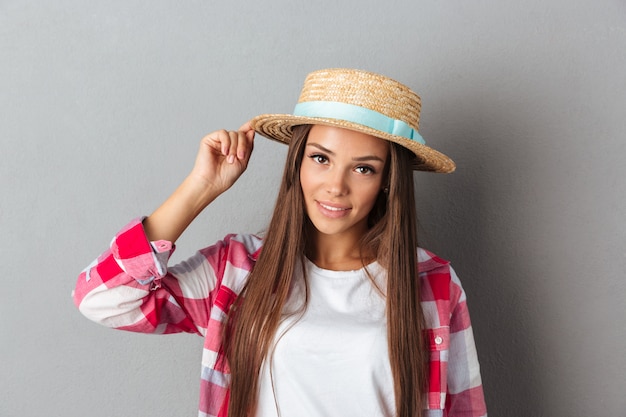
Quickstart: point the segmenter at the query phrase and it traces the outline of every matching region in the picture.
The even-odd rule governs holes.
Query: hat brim
[[[446,155],[427,146],[401,136],[393,135],[355,123],[337,119],[305,117],[286,114],[264,114],[254,117],[250,122],[253,129],[263,136],[286,144],[290,143],[294,127],[299,125],[318,124],[343,128],[365,133],[376,137],[394,142],[412,151],[415,155],[412,168],[416,170],[440,173],[452,173],[456,167],[455,163]]]

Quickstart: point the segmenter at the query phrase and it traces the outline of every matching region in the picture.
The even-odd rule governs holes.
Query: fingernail
[[[235,157],[235,156],[231,154],[232,155],[228,155],[227,160],[227,162],[231,164],[234,163]]]

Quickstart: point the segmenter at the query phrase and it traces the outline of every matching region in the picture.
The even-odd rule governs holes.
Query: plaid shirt
[[[166,263],[174,250],[172,243],[167,241],[149,242],[145,234],[140,219],[136,219],[119,232],[112,242],[111,247],[83,271],[78,278],[74,294],[74,301],[82,313],[92,320],[109,327],[137,332],[162,334],[180,332],[196,333],[204,338],[199,409],[199,417],[227,416],[229,368],[222,349],[222,329],[229,309],[238,295],[255,263],[263,243],[261,239],[252,235],[229,235],[216,244],[201,250],[188,260],[168,268]],[[477,417],[486,415],[486,411],[477,357],[465,295],[458,278],[447,262],[422,249],[418,249],[419,275],[421,282],[421,303],[425,316],[430,353],[429,378],[425,416]]]

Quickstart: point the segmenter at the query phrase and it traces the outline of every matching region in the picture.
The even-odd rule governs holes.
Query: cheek
[[[374,206],[378,198],[379,193],[379,189],[377,188],[370,194],[369,199],[369,204],[370,210]]]
[[[363,190],[360,196],[361,203],[363,207],[367,207],[368,213],[373,208],[377,200],[381,188],[377,185],[369,187],[365,190]]]
[[[315,188],[315,178],[318,177],[313,171],[311,166],[305,161],[301,164],[300,175],[300,183],[302,191],[306,199],[307,194]]]
[[[300,185],[302,197],[303,198],[304,208],[305,212],[308,214],[310,208],[311,202],[311,187],[309,183],[306,179],[306,178],[301,176],[300,179]]]
[[[307,193],[309,189],[309,184],[307,180],[308,176],[306,174],[303,170],[301,170],[299,179],[302,192],[306,200]]]

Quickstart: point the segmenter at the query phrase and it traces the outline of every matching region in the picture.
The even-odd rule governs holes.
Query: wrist
[[[225,191],[211,182],[210,182],[192,173],[186,178],[179,187],[176,193],[186,201],[187,205],[194,214],[197,215],[222,193]]]

